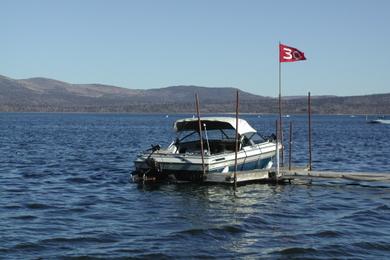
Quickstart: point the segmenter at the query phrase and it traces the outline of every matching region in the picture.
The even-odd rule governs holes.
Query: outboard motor
[[[155,173],[159,173],[161,172],[161,168],[159,164],[155,159],[151,157],[153,153],[161,149],[161,147],[159,144],[155,145],[152,144],[150,148],[145,151],[146,152],[150,152],[150,153],[146,159],[145,162],[148,166],[150,168],[145,171],[146,170],[135,170],[131,173],[133,177],[133,182],[145,181],[146,176],[151,173],[153,174]]]
[[[149,167],[149,171],[151,171],[157,173],[161,172],[161,169],[159,164],[155,159],[151,157],[153,154],[155,152],[161,149],[161,147],[159,144],[155,145],[152,144],[150,149],[146,150],[152,152],[150,153],[145,161],[146,163]]]
[[[161,148],[161,146],[159,144],[155,145],[152,144],[150,149],[146,150],[148,151],[152,151],[152,152],[149,156],[149,157],[156,151],[160,150]]]

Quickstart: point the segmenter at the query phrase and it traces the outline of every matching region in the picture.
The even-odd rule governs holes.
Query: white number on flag
[[[284,47],[283,50],[284,50],[284,54],[283,59],[288,59],[288,60],[292,59],[293,55],[292,57],[292,50],[288,48]]]

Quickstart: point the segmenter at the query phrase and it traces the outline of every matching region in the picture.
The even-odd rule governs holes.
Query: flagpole
[[[279,51],[279,94],[278,98],[279,102],[279,134],[280,138],[279,139],[280,143],[283,144],[283,139],[282,116],[282,112],[281,95],[281,68],[280,53],[280,49]],[[283,149],[283,145],[282,145],[281,154],[281,164],[283,167],[283,156],[284,158]],[[281,43],[279,41],[279,49]]]
[[[281,164],[283,167],[284,163],[284,157],[283,136],[283,131],[282,114],[282,110],[281,89],[281,62],[293,62],[302,60],[306,60],[304,53],[295,48],[284,45],[283,44],[283,49],[281,49],[282,46],[279,40],[279,127],[279,134],[281,146]]]

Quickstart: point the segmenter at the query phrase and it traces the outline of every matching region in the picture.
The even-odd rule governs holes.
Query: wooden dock
[[[237,184],[241,184],[257,182],[268,183],[290,183],[296,179],[314,179],[318,178],[329,179],[342,179],[356,181],[369,181],[390,182],[390,173],[366,172],[347,172],[325,171],[310,171],[306,168],[294,168],[290,170],[286,168],[281,168],[279,176],[278,177],[273,169],[269,169],[245,171],[238,171],[236,174],[236,178]],[[220,173],[206,174],[205,183],[234,184],[234,173],[230,172],[231,173]]]
[[[326,178],[341,179],[357,181],[373,181],[390,182],[390,173],[366,172],[348,172],[326,171],[309,171],[303,168],[297,168],[295,169],[289,170],[284,169],[282,172],[284,177],[300,178],[304,177],[305,178]]]

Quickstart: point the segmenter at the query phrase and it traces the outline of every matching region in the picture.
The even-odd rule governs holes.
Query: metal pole
[[[279,141],[280,139],[281,144],[283,144],[283,133],[282,128],[283,130],[282,115],[282,101],[281,94],[282,96],[281,85],[281,63],[279,58],[279,99],[278,97],[279,103],[279,126],[280,131],[279,132],[280,136]],[[283,148],[282,146],[281,153],[281,164],[283,167],[284,161],[284,157]],[[280,41],[279,43],[279,49],[280,47]]]
[[[290,121],[289,134],[289,169],[291,172],[291,167],[292,151],[292,121]]]
[[[199,108],[199,101],[198,94],[195,94],[196,102],[196,109],[198,120],[199,133],[200,143],[201,154],[202,166],[202,174],[201,179],[203,180],[205,173],[204,153],[203,142],[202,130],[201,123]]]
[[[312,169],[312,148],[311,131],[311,95],[309,91],[308,93],[308,130],[309,148],[309,171],[313,170]]]
[[[234,190],[236,190],[237,186],[237,174],[236,176],[237,168],[237,157],[239,146],[238,126],[239,116],[239,92],[237,89],[236,96],[236,128],[235,143],[236,141],[235,148],[235,161],[234,178]]]
[[[279,123],[277,119],[276,122],[276,167],[275,165],[276,169],[276,175],[279,176],[280,169],[279,156],[279,129],[278,131],[279,127]]]

